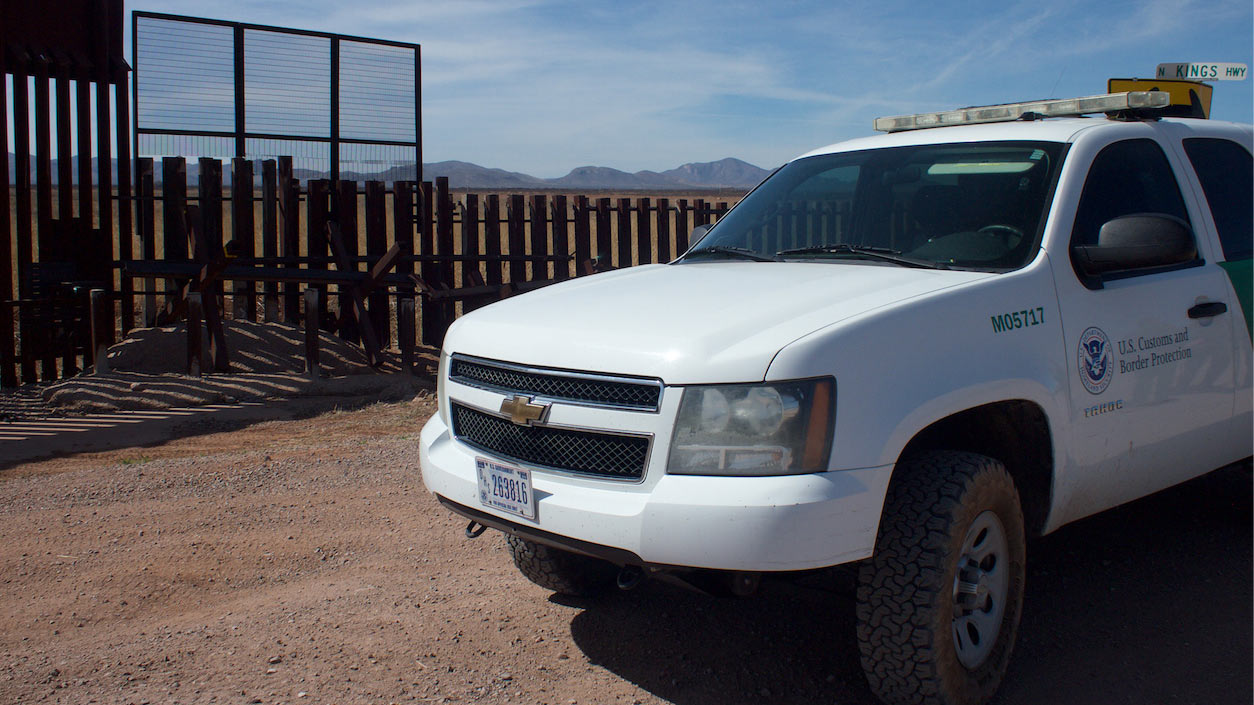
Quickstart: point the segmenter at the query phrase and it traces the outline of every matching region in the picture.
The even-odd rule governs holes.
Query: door
[[[1206,440],[1227,433],[1232,418],[1234,377],[1231,327],[1235,308],[1223,270],[1206,257],[1205,243],[1194,236],[1199,249],[1193,261],[1113,273],[1096,282],[1081,276],[1072,262],[1053,261],[1070,371],[1072,457],[1062,486],[1056,488],[1064,521],[1078,518],[1167,487],[1222,465],[1222,453]],[[1096,245],[1101,225],[1123,215],[1154,213],[1181,219],[1196,234],[1197,214],[1189,212],[1167,152],[1157,140],[1148,137],[1114,142],[1100,149],[1092,161],[1078,202],[1070,245]]]

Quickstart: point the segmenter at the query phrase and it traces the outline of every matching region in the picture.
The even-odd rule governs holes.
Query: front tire
[[[1023,602],[1025,554],[1024,522],[1017,489],[1001,462],[972,452],[933,451],[901,461],[888,491],[874,556],[860,567],[857,597],[857,634],[863,669],[874,694],[891,705],[979,705],[993,696],[1004,674],[1013,648]]]
[[[579,597],[591,597],[601,593],[614,584],[616,568],[606,561],[562,550],[534,542],[512,535],[506,535],[508,549],[518,570],[533,583],[560,594]]]

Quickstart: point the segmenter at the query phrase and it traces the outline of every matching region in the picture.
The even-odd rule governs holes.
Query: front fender
[[[953,414],[982,405],[1007,400],[1027,400],[1040,406],[1051,420],[1066,419],[1067,367],[1058,307],[1047,259],[1040,256],[1032,266],[1016,272],[1001,274],[888,306],[822,329],[785,347],[772,362],[767,379],[781,380],[833,374],[837,382],[836,426],[830,468],[837,470],[893,465],[908,442],[922,429]],[[1021,324],[1009,328],[995,325],[992,318],[1017,313]]]

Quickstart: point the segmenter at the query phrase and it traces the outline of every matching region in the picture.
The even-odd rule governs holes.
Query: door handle
[[[1227,305],[1223,302],[1206,302],[1194,306],[1188,309],[1188,318],[1195,319],[1208,318],[1222,314],[1227,311]]]

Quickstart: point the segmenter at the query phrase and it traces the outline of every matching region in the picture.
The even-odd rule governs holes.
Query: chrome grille
[[[657,411],[662,387],[659,381],[641,380],[580,373],[568,371],[527,368],[500,362],[453,356],[449,372],[450,381],[509,394],[520,393],[529,396],[589,405],[636,410]]]
[[[506,458],[558,470],[615,478],[636,480],[642,478],[648,457],[651,438],[643,436],[631,436],[540,426],[523,426],[453,402],[451,409],[453,432],[458,439],[470,445]]]

